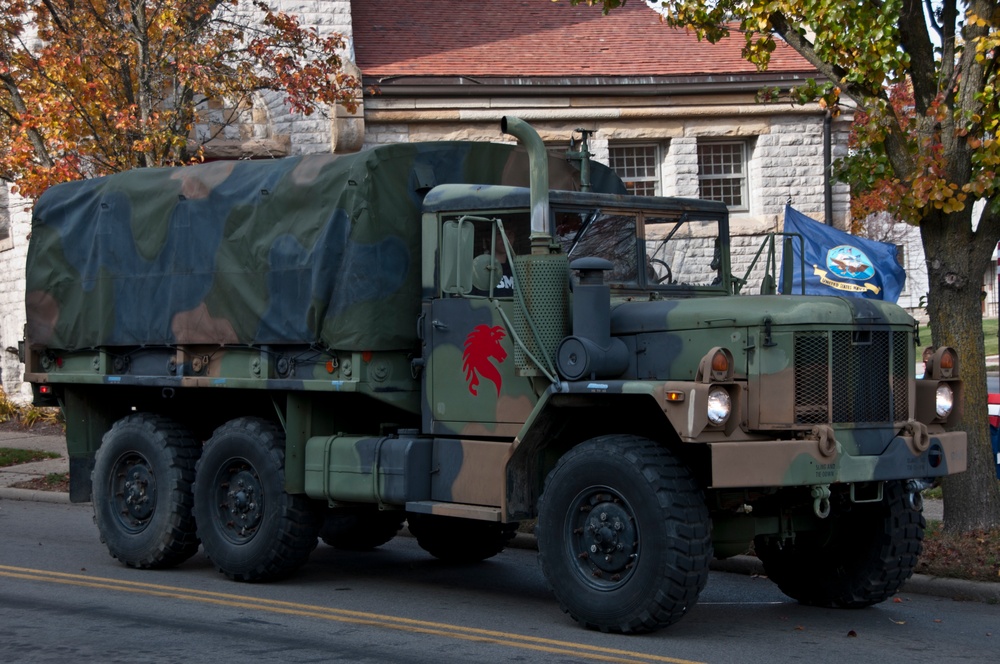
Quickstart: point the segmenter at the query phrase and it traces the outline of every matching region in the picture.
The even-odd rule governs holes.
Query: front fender
[[[505,472],[504,510],[509,520],[520,520],[535,517],[535,506],[543,488],[546,475],[564,453],[581,442],[602,435],[614,433],[629,433],[657,440],[678,441],[676,431],[664,413],[663,381],[578,381],[556,383],[543,393],[515,439],[506,461]]]

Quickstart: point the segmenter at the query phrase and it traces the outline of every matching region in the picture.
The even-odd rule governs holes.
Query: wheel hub
[[[639,534],[629,506],[614,492],[604,491],[585,492],[579,496],[571,536],[579,569],[590,585],[604,589],[612,588],[620,584],[630,575],[638,560],[639,546]]]
[[[219,491],[221,499],[219,513],[224,527],[223,532],[232,541],[238,543],[251,539],[257,530],[263,517],[263,491],[258,477],[251,467],[239,466],[224,471],[219,486]]]
[[[129,455],[119,460],[112,475],[114,498],[119,521],[128,531],[137,532],[145,528],[149,520],[154,515],[156,502],[155,477],[147,461],[143,457],[136,455]]]

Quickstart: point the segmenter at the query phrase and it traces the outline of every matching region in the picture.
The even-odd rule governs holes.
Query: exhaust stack
[[[516,137],[527,150],[529,161],[531,244],[531,255],[516,255],[513,260],[516,305],[512,315],[513,331],[522,343],[515,344],[514,359],[518,374],[524,376],[545,376],[554,382],[558,380],[554,357],[557,347],[569,330],[568,258],[561,251],[556,238],[554,217],[550,214],[549,199],[548,154],[538,133],[527,123],[515,117],[504,117],[501,121],[501,131]]]
[[[531,244],[533,253],[543,253],[538,247],[544,247],[544,252],[548,252],[548,247],[555,235],[554,223],[549,208],[549,189],[548,156],[544,143],[533,127],[519,118],[504,116],[501,120],[501,131],[518,139],[527,150],[529,159]]]

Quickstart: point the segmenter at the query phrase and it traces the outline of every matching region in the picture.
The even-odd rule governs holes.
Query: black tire
[[[342,550],[355,551],[367,551],[378,547],[393,539],[400,530],[406,517],[405,513],[400,511],[380,511],[375,505],[355,509],[345,513],[337,512],[328,513],[319,533],[319,537],[328,545]]]
[[[105,435],[96,455],[92,478],[95,519],[102,541],[106,544],[111,555],[129,567],[142,568],[167,568],[185,561],[197,552],[199,544],[192,508],[195,467],[202,446],[185,428],[165,417],[148,413],[135,413],[117,421]]]
[[[712,556],[711,522],[703,493],[687,468],[666,449],[649,440],[627,435],[595,437],[565,453],[549,475],[539,505],[537,532],[540,564],[549,584],[564,611],[587,628],[624,633],[645,632],[668,626],[683,617],[695,604],[706,583]]]
[[[492,557],[502,552],[508,542],[515,536],[518,523],[500,523],[468,519],[409,513],[407,517],[409,531],[416,539],[419,546],[436,558],[450,563],[467,563],[478,562]]]
[[[219,427],[208,442],[198,463],[194,491],[198,532],[206,553],[218,570],[233,580],[250,582],[272,580],[288,576],[306,562],[316,545],[320,521],[313,506],[305,496],[288,494],[284,490],[284,434],[274,423],[259,418],[238,418]]]
[[[887,482],[884,486],[883,500],[879,503],[857,504],[844,503],[844,509],[835,512],[822,523],[821,531],[799,533],[793,542],[782,544],[776,540],[762,535],[755,538],[755,550],[767,574],[778,586],[784,594],[804,604],[836,608],[862,608],[881,602],[894,595],[912,574],[921,551],[925,522],[922,512],[911,509],[904,502],[905,494],[902,482]]]

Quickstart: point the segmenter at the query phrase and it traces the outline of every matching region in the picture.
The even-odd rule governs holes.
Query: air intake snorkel
[[[573,333],[561,341],[557,353],[557,370],[567,380],[575,380],[618,377],[628,368],[628,351],[624,342],[610,335],[610,289],[604,280],[604,272],[613,269],[610,261],[595,257],[583,257],[572,262],[569,268],[580,271],[580,279],[574,290],[573,311]]]

